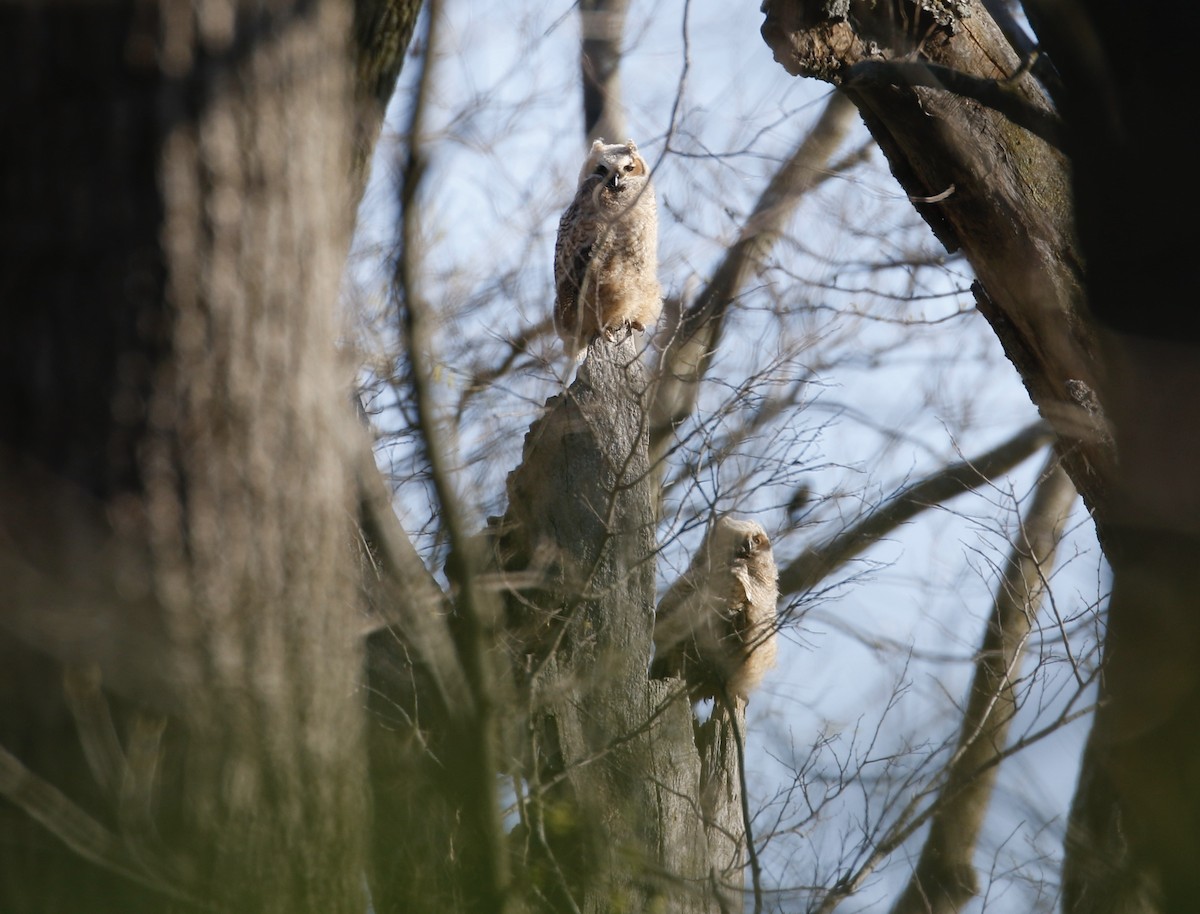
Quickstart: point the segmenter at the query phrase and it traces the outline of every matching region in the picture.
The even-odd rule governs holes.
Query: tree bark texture
[[[387,106],[391,99],[423,5],[422,0],[355,0],[353,19],[356,116],[356,133],[352,164],[352,176],[356,196],[361,195],[367,180],[371,158],[386,112]]]
[[[935,1],[884,3],[769,0],[761,32],[776,59],[790,74],[817,77],[839,86],[851,97],[901,185],[948,251],[963,250],[977,274],[976,299],[1040,411],[1069,445],[1064,451],[1071,476],[1090,507],[1102,512],[1107,492],[1104,480],[1112,465],[1111,443],[1098,425],[1089,396],[1098,386],[1097,344],[1086,311],[1080,251],[1074,234],[1069,163],[1059,149],[977,100],[909,78],[897,64],[914,60],[982,80],[1002,82],[1014,105],[1043,116],[1054,112],[1031,75],[1016,75],[1021,63],[994,22],[976,3]]]
[[[164,892],[238,911],[363,911],[366,826],[358,653],[352,633],[359,622],[344,384],[334,348],[339,281],[350,232],[349,9],[340,4],[119,3],[7,7],[0,15],[6,137],[0,157],[5,199],[0,224],[4,333],[0,335],[0,576],[6,581],[0,620],[6,675],[0,683],[0,744],[69,804],[152,891],[89,866],[63,847],[66,819],[49,815],[37,826],[9,792],[0,809],[0,908],[7,910],[163,910]]]
[[[570,389],[547,403],[547,413],[527,432],[522,463],[508,478],[509,508],[499,525],[498,554],[507,572],[526,574],[526,584],[511,591],[508,612],[515,668],[527,711],[519,753],[528,804],[514,842],[552,910],[654,910],[692,912],[716,910],[700,795],[703,785],[690,708],[682,689],[648,681],[655,586],[655,490],[648,457],[648,381],[632,340],[610,344],[602,338],[593,343]],[[740,817],[721,825],[736,833]]]
[[[1200,610],[1196,555],[1200,550],[1200,416],[1200,323],[1195,319],[1188,237],[1177,230],[1175,214],[1196,211],[1195,182],[1173,182],[1171,194],[1118,191],[1134,176],[1187,173],[1186,146],[1178,141],[1178,104],[1163,87],[1190,83],[1187,58],[1159,53],[1162,22],[1190,33],[1196,9],[1184,3],[1157,4],[1153,17],[1130,16],[1126,7],[1066,0],[1023,4],[1040,42],[1061,76],[1063,158],[1049,132],[1033,133],[984,103],[1002,89],[1007,110],[1044,115],[1049,106],[1027,73],[1011,79],[1019,63],[979,4],[938,2],[882,4],[770,0],[762,34],[785,69],[840,84],[854,98],[899,180],[945,245],[964,249],[978,277],[976,297],[1039,409],[1061,434],[1067,470],[1093,513],[1113,575],[1101,706],[1085,757],[1067,850],[1066,902],[1077,911],[1193,911],[1200,902],[1200,795],[1193,787],[1200,775],[1200,671]],[[929,76],[910,80],[911,67],[887,67],[904,56],[996,84],[974,98],[929,87]],[[1098,866],[1116,866],[1111,892],[1088,890]]]

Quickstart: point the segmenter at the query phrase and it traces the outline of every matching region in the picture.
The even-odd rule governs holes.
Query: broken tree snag
[[[906,194],[948,251],[962,250],[975,270],[983,312],[1042,414],[1071,446],[1065,457],[1068,472],[1091,509],[1103,509],[1101,480],[1111,465],[1111,446],[1105,435],[1079,435],[1088,424],[1071,392],[1081,384],[1097,390],[1096,344],[1082,285],[1083,266],[1075,232],[1068,160],[1058,148],[1058,118],[1046,94],[985,9],[975,2],[805,2],[801,0],[766,0],[761,35],[788,73],[818,78],[840,87],[852,99]]]
[[[746,834],[742,808],[742,779],[739,772],[739,754],[735,741],[746,733],[745,702],[736,699],[730,709],[718,701],[705,722],[694,721],[695,739],[701,762],[699,799],[709,848],[712,889],[722,911],[740,910],[743,897],[748,844],[754,836]]]
[[[646,695],[655,582],[655,492],[649,471],[646,393],[648,382],[633,339],[612,343],[595,340],[570,389],[548,401],[546,414],[528,430],[521,463],[508,479],[509,507],[498,528],[496,555],[508,578],[508,620],[516,673],[528,714],[521,775],[528,788],[520,846],[530,871],[546,873],[544,890],[557,910],[649,909],[661,847],[669,843],[656,814],[653,752]]]
[[[650,652],[654,594],[654,504],[648,457],[647,391],[649,383],[632,339],[610,344],[602,338],[593,343],[569,390],[547,401],[545,415],[531,426],[525,440],[521,465],[508,476],[508,511],[499,526],[498,560],[507,571],[524,573],[522,584],[536,584],[508,613],[526,649],[542,658],[559,642],[567,654],[585,650],[599,662],[602,653],[618,653],[603,660],[614,664],[621,675],[644,680]]]

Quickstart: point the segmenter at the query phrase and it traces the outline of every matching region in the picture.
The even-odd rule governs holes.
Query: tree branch
[[[862,60],[847,69],[843,82],[844,88],[868,88],[886,86],[920,87],[944,90],[973,100],[1000,113],[1010,121],[1034,134],[1061,151],[1064,147],[1064,128],[1062,122],[1054,112],[1030,104],[1013,91],[1009,81],[980,78],[933,62],[887,60]]]
[[[38,822],[80,856],[102,867],[179,901],[199,908],[207,906],[130,856],[122,840],[82,810],[56,788],[25,767],[19,760],[4,748],[0,746],[0,793]]]
[[[651,412],[650,443],[652,462],[660,461],[673,430],[693,411],[701,382],[719,343],[726,311],[755,269],[759,269],[802,197],[831,175],[827,163],[851,126],[855,108],[840,92],[832,94],[818,122],[768,184],[739,235],[703,291],[683,315],[661,356]]]
[[[1026,643],[1048,588],[1047,579],[1062,532],[1077,493],[1055,455],[1050,456],[1027,516],[1020,524],[1005,571],[996,591],[962,722],[958,747],[946,770],[945,780],[924,846],[909,883],[892,910],[892,914],[956,914],[979,890],[972,858],[996,778],[997,767],[988,763],[1004,748],[1018,706],[1017,681]]]
[[[479,562],[466,531],[460,498],[452,482],[449,464],[451,449],[442,432],[430,386],[431,310],[418,288],[417,252],[420,248],[417,198],[425,167],[423,131],[441,15],[441,2],[433,0],[428,4],[423,67],[406,133],[408,144],[400,182],[400,248],[395,264],[394,287],[398,296],[409,367],[409,380],[421,435],[419,439],[439,505],[439,522],[451,546],[446,572],[456,589],[454,642],[474,712],[449,734],[450,747],[443,762],[461,775],[450,779],[461,793],[459,808],[469,825],[464,840],[462,866],[475,877],[464,881],[481,910],[501,912],[508,906],[508,862],[496,788],[495,698],[488,654],[497,615],[494,597],[478,585]]]
[[[1048,424],[1039,421],[1027,427],[1008,441],[977,458],[950,465],[903,490],[890,501],[824,543],[807,549],[780,571],[780,596],[800,593],[811,589],[835,570],[923,511],[988,482],[991,478],[1016,466],[1033,453],[1054,440],[1054,434]]]
[[[623,142],[628,136],[621,98],[619,71],[622,54],[621,43],[629,0],[583,0],[580,4],[581,41],[581,71],[583,92],[584,130],[589,144],[593,139],[602,138],[610,142]]]

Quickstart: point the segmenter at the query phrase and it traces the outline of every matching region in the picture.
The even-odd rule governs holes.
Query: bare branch
[[[953,464],[906,488],[887,503],[852,526],[823,543],[809,548],[780,571],[780,596],[804,592],[812,588],[842,565],[921,512],[986,483],[992,478],[1009,470],[1054,440],[1054,433],[1046,423],[1039,421],[1027,427],[1005,443],[974,459]]]
[[[1017,678],[1026,643],[1047,590],[1046,572],[1053,564],[1055,552],[1077,492],[1053,454],[1040,482],[1028,514],[1016,536],[1004,575],[998,586],[962,722],[958,747],[948,767],[939,805],[911,880],[893,908],[891,914],[956,914],[979,890],[972,858],[998,771],[988,762],[1003,749],[1018,706]]]
[[[365,435],[353,458],[359,501],[360,522],[371,567],[366,569],[368,601],[373,613],[363,633],[371,641],[372,651],[391,656],[402,646],[410,653],[404,659],[396,658],[401,669],[415,662],[432,689],[433,708],[446,718],[473,714],[473,698],[459,662],[452,635],[446,622],[451,609],[449,600],[418,555],[392,508],[390,493],[376,465]],[[388,688],[388,682],[375,683],[376,688]],[[383,672],[380,664],[374,663],[375,672]]]
[[[762,264],[802,197],[829,177],[827,163],[851,126],[855,109],[839,92],[833,94],[816,125],[789,159],[771,179],[738,237],[704,290],[683,315],[660,360],[659,378],[652,405],[650,439],[652,461],[659,460],[672,432],[694,409],[699,386],[720,340],[726,310],[753,273]]]
[[[93,776],[103,792],[109,796],[115,796],[122,782],[125,757],[112,719],[108,702],[101,689],[101,672],[98,664],[68,666],[64,669],[63,678],[64,697],[74,719],[86,760]]]
[[[102,867],[175,899],[197,907],[204,906],[199,901],[131,858],[120,838],[115,835],[77,806],[56,788],[25,767],[20,760],[0,746],[0,794],[10,800],[82,857]]]
[[[460,744],[452,748],[455,764],[462,768],[462,808],[471,823],[464,862],[479,878],[469,881],[482,910],[504,911],[508,900],[508,865],[496,791],[495,715],[488,655],[490,634],[495,618],[494,599],[477,585],[478,564],[466,531],[460,499],[452,482],[448,462],[452,454],[438,421],[430,387],[431,309],[418,289],[417,251],[420,247],[417,195],[426,165],[422,134],[431,86],[431,74],[441,16],[441,2],[433,0],[428,4],[425,40],[426,54],[407,131],[408,145],[400,183],[401,228],[400,249],[395,266],[395,287],[399,296],[410,372],[409,379],[420,428],[422,446],[440,506],[440,523],[452,547],[446,573],[456,586],[457,653],[472,700],[475,719],[456,734]]]

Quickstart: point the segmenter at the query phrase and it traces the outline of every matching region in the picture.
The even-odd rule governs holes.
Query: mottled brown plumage
[[[657,222],[656,203],[647,165],[633,141],[612,145],[596,139],[581,170],[575,197],[560,219],[555,251],[555,325],[567,353],[578,358],[599,332],[611,336],[624,326],[641,331],[655,322],[661,311],[661,291],[657,278]]]
[[[745,700],[776,661],[775,635],[778,574],[769,538],[759,523],[723,516],[713,525],[687,571],[672,585],[658,606],[654,632],[655,655],[650,672],[652,678],[683,677],[693,700],[723,696]]]

